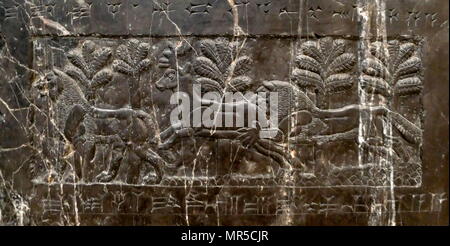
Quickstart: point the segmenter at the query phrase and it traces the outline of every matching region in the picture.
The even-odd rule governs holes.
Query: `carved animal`
[[[75,144],[76,150],[76,154],[75,159],[78,161],[77,155],[81,157],[83,164],[77,163],[75,165],[75,171],[80,179],[82,178],[82,173],[81,166],[87,166],[93,158],[93,154],[95,151],[95,134],[97,131],[95,120],[89,115],[85,116],[85,112],[89,110],[90,106],[76,82],[63,72],[57,69],[52,69],[54,70],[46,75],[46,80],[38,84],[37,88],[41,90],[47,90],[51,100],[56,120],[55,125],[56,130],[62,140],[72,141],[77,131],[78,127],[82,127],[78,133],[84,136],[84,140],[82,144]]]
[[[294,84],[281,81],[265,81],[258,91],[277,92],[280,99],[278,106],[279,117],[281,121],[278,136],[274,139],[269,140],[250,137],[250,146],[258,152],[273,159],[283,167],[287,167],[291,161],[289,156],[283,146],[287,141],[309,143],[321,145],[325,143],[347,139],[358,140],[358,130],[361,117],[367,117],[371,115],[378,125],[383,125],[383,120],[387,117],[392,117],[394,127],[413,139],[420,134],[412,124],[407,123],[406,119],[384,107],[366,107],[359,105],[350,105],[337,109],[323,109],[317,106],[304,91],[303,85],[310,85],[330,93],[337,91],[352,88],[352,76],[347,74],[355,63],[355,57],[351,54],[346,52],[345,43],[340,40],[333,41],[328,38],[318,41],[317,43],[307,42],[302,45],[302,52],[297,58],[298,67],[293,74]],[[202,90],[217,92],[221,95],[225,90],[224,70],[219,67],[226,67],[218,51],[219,43],[207,40],[200,43],[201,51],[204,56],[198,57],[193,65],[196,75],[193,82],[207,86]],[[233,130],[224,130],[198,129],[194,131],[180,127],[176,129],[167,129],[165,133],[173,133],[161,147],[167,148],[175,142],[177,138],[197,136],[210,137],[221,139],[239,139],[239,134]],[[168,75],[158,82],[158,89],[175,89],[178,85],[179,80],[175,82],[177,76],[174,70],[167,70]],[[402,150],[396,145],[394,149],[400,155],[405,156]],[[201,105],[207,104],[198,97],[194,93],[193,100],[200,100]],[[317,79],[315,84],[309,84],[312,80],[315,72]]]
[[[140,166],[141,162],[148,164],[153,167],[156,173],[156,180],[151,180],[151,175],[147,174],[143,179],[144,182],[150,182],[159,183],[164,175],[163,170],[164,162],[158,154],[152,150],[153,140],[155,134],[152,130],[154,127],[152,118],[153,117],[142,111],[129,109],[107,110],[103,109],[93,108],[93,114],[100,118],[112,118],[125,119],[127,122],[127,127],[120,129],[119,136],[124,145],[114,150],[118,151],[118,159],[111,163],[108,170],[104,171],[96,177],[96,180],[103,182],[111,182],[117,175],[122,162],[123,161],[127,161],[129,165]]]
[[[143,148],[151,139],[154,134],[150,134],[149,127],[147,122],[151,122],[150,117],[145,112],[128,109],[109,110],[96,108],[88,103],[79,87],[75,81],[63,72],[55,69],[53,73],[49,75],[49,80],[48,84],[51,98],[55,100],[58,125],[65,138],[73,143],[77,154],[82,156],[83,163],[77,165],[79,168],[84,169],[91,165],[95,165],[94,153],[96,144],[102,143],[112,147],[113,154],[109,170],[97,176],[97,180],[103,182],[109,182],[116,176],[123,159],[125,149],[132,152],[132,154],[137,156],[138,161],[143,161],[152,165],[157,173],[157,178],[156,182],[160,181],[162,177],[161,162],[159,156],[148,148]],[[118,131],[109,135],[98,135],[99,130],[96,125],[95,120],[100,118],[107,118],[126,119],[128,127],[124,129],[118,129]],[[83,172],[77,168],[76,171],[80,178]],[[124,146],[124,143],[129,143],[129,147]]]
[[[230,91],[243,90],[249,86],[251,81],[248,77],[241,81],[247,82],[240,85],[236,84],[242,76],[236,79],[227,80],[226,73],[232,77],[248,70],[248,66],[250,62],[248,57],[244,57],[237,63],[232,61],[232,54],[234,51],[229,47],[229,43],[219,38],[216,42],[210,40],[202,41],[200,45],[202,52],[205,55],[195,60],[194,65],[187,63],[184,67],[180,67],[175,61],[175,54],[180,54],[177,49],[176,53],[173,47],[169,47],[164,51],[162,56],[159,61],[160,67],[165,69],[163,76],[156,82],[156,86],[160,91],[167,90],[177,91],[180,90],[186,90],[185,85],[201,84],[203,92],[213,90],[218,93],[221,94],[227,90],[225,85],[229,80]],[[161,138],[164,142],[160,145],[160,149],[173,149],[173,145],[179,142],[190,141],[195,141],[195,144],[181,144],[179,149],[173,150],[183,155],[183,162],[188,163],[192,161],[196,158],[196,151],[191,149],[181,150],[187,146],[202,146],[205,141],[209,138],[216,139],[224,139],[235,140],[240,139],[242,144],[245,146],[251,145],[255,140],[255,136],[259,133],[254,129],[244,128],[228,130],[228,131],[217,129],[210,131],[213,129],[199,128],[195,129],[183,128],[181,124],[173,124],[161,133]],[[202,111],[213,103],[220,107],[225,106],[217,102],[205,101],[201,99],[201,92],[193,91],[188,89],[187,93],[190,94],[197,104],[202,106],[196,110]],[[225,72],[213,81],[210,74],[205,72],[203,69],[216,69],[216,75]],[[223,87],[212,88],[210,83],[221,83]],[[190,73],[196,71],[204,76],[199,75],[195,77]],[[181,165],[181,162],[177,162],[175,166]],[[231,71],[235,68],[235,72]],[[257,106],[253,105],[254,109]]]
[[[309,141],[321,144],[328,142],[346,139],[352,139],[357,140],[359,123],[360,117],[369,117],[371,114],[373,119],[375,121],[382,121],[388,118],[392,119],[392,124],[396,130],[400,132],[404,139],[409,142],[415,144],[421,144],[422,130],[416,126],[398,113],[392,111],[382,106],[365,107],[361,105],[349,105],[345,107],[337,109],[320,109],[311,101],[305,93],[288,82],[275,81],[263,82],[263,87],[258,90],[277,91],[282,92],[281,97],[286,99],[280,102],[280,129],[284,136],[282,137],[289,137],[293,142],[301,141],[305,142]],[[407,158],[398,144],[394,149],[403,159]],[[286,114],[286,105],[291,105],[293,114]],[[301,118],[311,119],[309,122]],[[289,93],[283,92],[287,90]],[[384,125],[380,122],[379,125]]]

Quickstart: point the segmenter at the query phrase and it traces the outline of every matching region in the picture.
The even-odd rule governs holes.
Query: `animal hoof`
[[[105,183],[105,182],[109,182],[113,179],[113,175],[108,173],[109,172],[102,172],[102,173],[97,176],[96,176],[95,180],[98,182]]]
[[[156,174],[152,173],[153,174],[146,175],[143,179],[143,183],[147,185],[157,184],[158,178]]]

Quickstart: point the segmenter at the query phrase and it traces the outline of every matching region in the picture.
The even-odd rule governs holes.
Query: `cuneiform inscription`
[[[0,2],[0,9],[1,7],[4,11],[4,14],[5,20],[16,19],[18,19],[19,15],[19,4],[15,3]]]
[[[91,16],[91,6],[93,5],[88,3],[86,6],[74,6],[72,10],[67,13],[71,14],[74,21],[84,18],[90,18]]]
[[[194,3],[190,2],[188,8],[187,6],[186,10],[189,14],[189,16],[199,14],[210,14],[210,9],[213,8],[213,3],[216,1],[209,0],[205,3]]]
[[[75,207],[78,206],[78,213],[85,214],[107,215],[112,214],[140,214],[144,215],[171,214],[180,215],[186,213],[193,214],[197,211],[203,214],[236,215],[282,215],[288,213],[292,215],[299,214],[320,215],[347,214],[351,213],[360,214],[369,214],[373,212],[374,206],[380,208],[383,213],[392,213],[392,204],[395,208],[395,213],[441,213],[448,203],[448,197],[446,193],[397,193],[394,198],[388,198],[384,201],[379,201],[375,195],[370,193],[362,193],[357,191],[348,196],[347,202],[342,202],[342,198],[336,194],[324,194],[311,198],[301,194],[295,195],[291,193],[284,197],[276,193],[261,195],[253,195],[243,192],[225,193],[216,195],[207,193],[201,194],[186,193],[180,196],[179,192],[163,192],[154,190],[150,193],[144,190],[139,192],[119,191],[112,191],[91,197],[84,196],[83,200],[74,205],[74,200],[71,195],[57,196],[53,199],[41,200],[42,208],[46,215],[65,213],[72,216],[75,212]]]
[[[158,14],[161,15],[167,15],[171,13],[171,12],[175,12],[176,10],[172,8],[173,2],[172,2],[169,0],[163,0],[161,1],[154,1],[154,3],[153,12]]]
[[[218,16],[226,16],[226,25],[221,21],[219,30],[229,33],[233,27],[233,15],[237,14],[246,21],[244,26],[248,34],[252,34],[253,30],[260,32],[266,30],[269,35],[273,30],[268,26],[253,26],[254,20],[261,18],[276,22],[288,24],[285,31],[293,31],[293,26],[301,20],[302,16],[306,16],[306,22],[301,24],[314,29],[316,24],[325,23],[336,21],[354,31],[351,26],[357,26],[361,17],[357,9],[364,9],[356,0],[345,4],[331,4],[325,1],[301,3],[296,2],[261,0],[234,0],[231,7],[228,1],[206,0],[177,1],[171,0],[155,0],[144,3],[138,0],[131,1],[111,0],[103,0],[101,4],[90,1],[81,1],[69,0],[69,5],[59,1],[36,1],[31,2],[26,10],[32,18],[46,18],[55,22],[55,11],[62,9],[73,17],[57,21],[63,26],[72,26],[74,21],[85,19],[86,28],[81,28],[82,32],[89,30],[95,30],[96,26],[93,21],[101,17],[101,13],[106,12],[113,17],[116,23],[126,28],[120,29],[113,34],[127,33],[127,29],[135,25],[139,26],[142,24],[151,35],[155,30],[160,31],[154,23],[163,22],[169,18],[170,27],[165,25],[160,28],[173,28],[174,23],[183,34],[185,28],[191,28],[179,22],[178,18],[174,18],[170,16],[181,16],[189,21],[193,21],[192,28],[206,24],[198,22],[197,16],[212,17],[211,12]],[[388,1],[384,9],[387,28],[404,27],[403,29],[440,28],[446,27],[448,22],[441,12],[428,7],[407,8]],[[20,6],[12,4],[5,4],[5,17],[10,18],[17,17],[17,12]],[[119,17],[118,14],[125,16],[131,15],[144,16],[148,13],[149,18],[143,23],[125,23],[133,20]],[[50,29],[36,29],[40,32],[35,34],[49,34]],[[74,28],[70,31],[78,34],[78,28]],[[206,34],[210,34],[207,28],[201,30]],[[32,22],[32,26],[41,24]],[[187,33],[191,33],[191,29],[186,29]]]
[[[261,1],[256,3],[256,4],[259,10],[263,12],[265,14],[269,14],[269,13],[271,9],[272,3],[273,2],[268,0],[265,0]]]
[[[31,1],[30,5],[31,17],[54,17],[55,15],[55,8],[57,4],[57,2],[53,0],[49,1],[39,1],[33,0],[35,1]]]
[[[119,11],[120,11],[122,4],[123,3],[119,0],[120,1],[107,0],[106,3],[107,9],[110,14],[111,14],[114,18]]]

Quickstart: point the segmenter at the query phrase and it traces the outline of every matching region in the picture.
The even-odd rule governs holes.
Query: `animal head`
[[[170,69],[166,69],[163,75],[155,84],[157,89],[161,91],[174,89],[178,86],[177,71],[173,69],[169,68]]]
[[[170,42],[167,46],[163,51],[161,56],[158,61],[158,68],[165,69],[163,75],[156,83],[156,88],[161,91],[168,90],[173,90],[178,87],[180,78],[186,75],[190,72],[191,63],[187,63],[184,67],[178,65],[178,56],[184,56],[191,49],[189,45],[184,41],[177,45],[176,46]]]
[[[161,91],[168,90],[174,90],[178,87],[179,83],[189,83],[190,80],[192,80],[190,73],[191,69],[191,65],[192,64],[188,63],[183,67],[178,67],[178,69],[171,68],[167,68],[164,72],[163,76],[156,82],[156,88]]]
[[[70,93],[76,97],[80,99],[80,103],[85,101],[84,93],[76,81],[64,72],[55,68],[46,74],[43,80],[39,82],[34,84],[34,86],[42,95],[47,96],[54,102],[58,101],[60,96],[66,93]]]
[[[66,78],[67,76],[62,72],[57,69],[53,69],[53,70],[46,74],[43,80],[35,84],[34,86],[41,94],[42,95],[48,96],[52,101],[56,101],[64,89],[64,84],[62,80]]]

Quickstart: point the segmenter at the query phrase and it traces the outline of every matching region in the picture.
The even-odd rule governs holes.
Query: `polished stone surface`
[[[443,0],[321,0],[315,1],[295,0],[1,0],[0,9],[0,225],[448,225],[448,68],[448,2]],[[170,116],[176,106],[169,100],[176,92],[184,92],[192,105],[187,115],[207,112],[212,103],[205,96],[216,95],[223,104],[226,93],[272,92],[278,95],[277,100],[238,98],[234,105],[241,103],[248,109],[268,103],[267,115],[246,121],[245,127],[201,126],[190,127],[172,124]],[[274,138],[264,138],[262,132],[274,104],[279,115]],[[232,111],[236,122],[242,114]],[[200,84],[202,91],[192,90]]]

